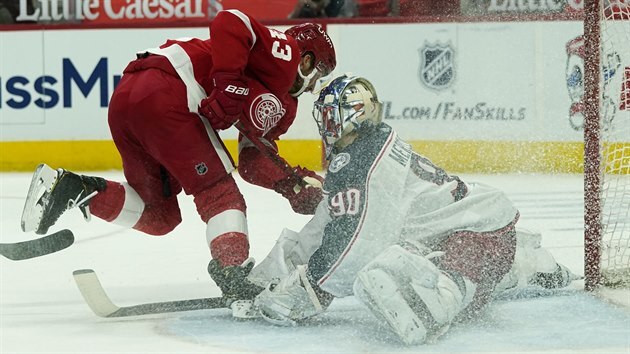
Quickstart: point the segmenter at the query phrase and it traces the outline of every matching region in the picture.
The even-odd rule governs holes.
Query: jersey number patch
[[[271,37],[274,38],[280,39],[273,42],[271,51],[273,56],[286,61],[290,61],[292,58],[292,52],[291,47],[287,44],[282,45],[280,40],[285,41],[287,40],[287,36],[283,33],[273,29],[269,29]]]
[[[355,215],[359,212],[360,202],[360,198],[361,192],[357,189],[352,188],[348,190],[336,193],[329,201],[329,207],[333,216]]]

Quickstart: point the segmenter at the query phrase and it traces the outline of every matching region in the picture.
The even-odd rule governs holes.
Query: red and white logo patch
[[[258,96],[254,99],[250,107],[250,117],[255,127],[264,132],[263,135],[267,133],[271,129],[276,126],[280,119],[284,116],[286,109],[282,107],[280,100],[274,95],[270,93],[266,93]]]

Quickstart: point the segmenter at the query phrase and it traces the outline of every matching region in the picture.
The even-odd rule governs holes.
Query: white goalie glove
[[[280,280],[276,279],[269,283],[267,287],[255,299],[254,304],[263,318],[269,322],[279,325],[295,325],[299,321],[321,313],[324,309],[318,297],[306,276],[306,265],[299,265],[289,276]]]

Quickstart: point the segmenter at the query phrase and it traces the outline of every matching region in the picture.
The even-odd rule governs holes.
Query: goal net
[[[585,62],[585,213],[585,264],[586,288],[591,290],[600,285],[611,287],[630,287],[630,0],[586,0],[584,34],[587,56]]]

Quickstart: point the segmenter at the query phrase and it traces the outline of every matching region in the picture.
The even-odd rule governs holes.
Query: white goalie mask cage
[[[345,135],[358,128],[365,122],[376,124],[382,121],[381,106],[374,87],[366,78],[344,75],[336,78],[321,90],[319,97],[313,106],[313,116],[317,124],[325,147],[327,160],[331,157],[336,142]]]

